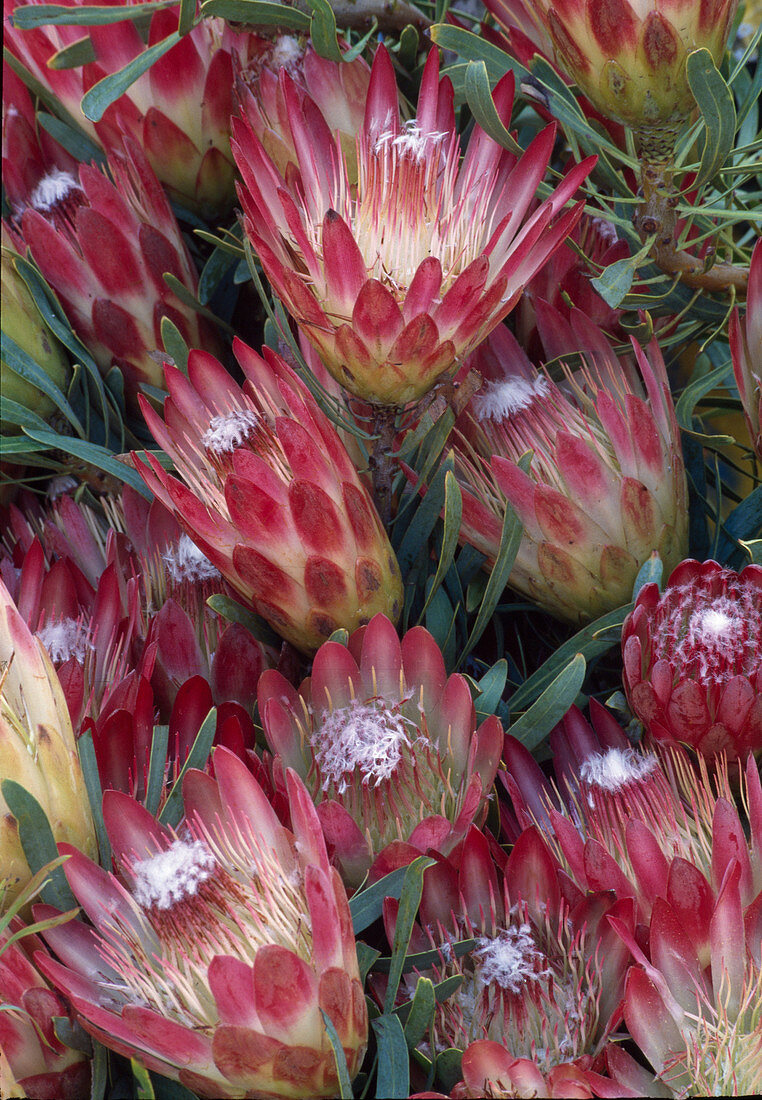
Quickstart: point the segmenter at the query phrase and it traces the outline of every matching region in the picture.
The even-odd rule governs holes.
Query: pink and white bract
[[[498,719],[491,715],[477,729],[473,701],[465,678],[457,673],[447,677],[441,651],[430,634],[420,626],[407,631],[401,642],[390,620],[379,614],[349,638],[348,648],[334,642],[326,642],[316,654],[311,677],[301,684],[298,694],[278,671],[263,672],[258,692],[260,714],[277,769],[292,768],[303,777],[315,800],[330,849],[346,881],[356,887],[377,858],[391,858],[389,846],[417,854],[431,848],[446,852],[463,836],[475,817],[482,818],[498,766],[503,734]]]
[[[741,398],[752,447],[762,461],[762,240],[757,242],[751,261],[745,318],[741,320],[738,309],[734,310],[730,323],[730,343],[735,379]]]
[[[319,111],[284,72],[280,80],[298,160],[298,172],[282,178],[248,120],[235,119],[233,151],[244,181],[239,190],[246,232],[274,289],[318,351],[331,373],[351,394],[380,405],[404,405],[421,397],[441,378],[453,375],[459,362],[511,311],[526,284],[581,217],[581,206],[560,212],[595,163],[591,158],[573,169],[550,197],[527,218],[528,209],[547,168],[556,128],[543,130],[521,159],[499,146],[477,126],[463,161],[454,122],[452,87],[448,79],[439,80],[437,50],[429,53],[415,120],[401,123],[394,71],[387,50],[380,45],[374,59],[362,130],[357,139],[358,182],[353,187],[339,139],[330,132]],[[509,126],[514,82],[509,75],[495,89],[495,104],[502,119]]]
[[[346,894],[336,871],[331,869],[315,809],[299,778],[287,775],[292,832],[281,825],[264,794],[244,764],[224,748],[214,754],[215,779],[191,769],[183,781],[185,824],[182,834],[166,829],[129,796],[111,791],[104,796],[104,812],[119,876],[108,874],[72,848],[65,869],[69,884],[95,928],[74,921],[44,933],[60,962],[38,955],[37,963],[50,981],[69,997],[84,1027],[107,1046],[209,1098],[332,1096],[338,1092],[335,1057],[320,1013],[324,1011],[338,1033],[352,1077],[358,1070],[367,1042],[367,1018]],[[35,906],[36,917],[47,917],[53,910]]]
[[[645,585],[623,627],[622,650],[624,663],[623,682],[632,708],[654,739],[687,744],[708,758],[724,752],[733,760],[762,750],[762,566],[748,565],[739,573],[721,567],[715,562],[686,560],[673,571],[661,596],[655,584]]]
[[[401,610],[402,588],[398,564],[373,504],[335,430],[305,386],[279,356],[264,348],[264,359],[237,339],[233,346],[247,379],[242,390],[214,357],[198,350],[190,353],[187,378],[175,367],[165,365],[168,396],[164,405],[164,421],[143,401],[144,416],[157,442],[171,456],[186,484],[171,476],[148,454],[150,468],[135,458],[135,464],[156,496],[174,513],[181,526],[237,592],[286,639],[305,652],[312,652],[338,628],[353,630],[381,610],[396,620]]]

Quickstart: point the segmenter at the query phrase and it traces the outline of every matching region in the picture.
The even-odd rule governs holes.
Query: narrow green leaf
[[[484,60],[470,60],[465,75],[465,90],[467,102],[476,122],[495,142],[516,155],[521,156],[523,152],[505,126],[498,114],[491,91],[487,67]]]
[[[173,361],[175,366],[184,373],[187,373],[187,368],[189,349],[178,328],[166,315],[161,321],[161,336],[164,349]]]
[[[49,426],[46,421],[33,412],[24,405],[5,397],[0,392],[0,421],[4,424],[12,424],[22,427],[30,427],[34,429],[45,431],[49,430]],[[30,440],[30,448],[34,448]]]
[[[180,39],[179,33],[174,31],[164,39],[145,50],[120,70],[103,78],[85,93],[81,103],[81,108],[86,118],[93,122],[99,122],[108,108],[141,76],[161,57],[176,45]]]
[[[329,1041],[333,1052],[337,1072],[340,1100],[351,1100],[353,1093],[346,1058],[342,1044],[335,1027],[325,1011],[321,1008],[321,1014]]]
[[[245,626],[254,637],[265,645],[272,646],[279,649],[281,645],[281,639],[276,635],[262,618],[252,611],[231,598],[221,594],[217,594],[208,598],[207,603],[213,610],[230,621],[240,623]]]
[[[436,1002],[433,982],[428,978],[420,975],[404,1027],[405,1039],[410,1050],[414,1049],[422,1040],[432,1025]]]
[[[183,813],[182,782],[186,772],[191,768],[201,769],[205,767],[211,751],[216,730],[216,708],[213,707],[204,720],[188,755],[160,813],[158,819],[161,824],[172,827],[176,826],[182,818]]]
[[[523,537],[523,526],[511,505],[506,501],[504,520],[501,535],[500,549],[494,566],[491,572],[473,628],[458,662],[459,667],[474,647],[486,628],[491,618],[508,581]]]
[[[702,48],[689,53],[686,63],[686,74],[689,85],[701,113],[706,129],[705,140],[699,172],[693,186],[699,187],[713,179],[725,163],[733,147],[736,129],[736,112],[732,92],[716,67],[708,49]]]
[[[46,451],[47,447],[33,441],[25,436],[5,436],[0,436],[0,457],[30,455]],[[6,401],[0,394],[0,409],[1,411]],[[0,422],[4,415],[0,410]],[[12,421],[17,424],[23,421]],[[8,403],[14,405],[17,403]]]
[[[90,731],[86,731],[78,738],[77,745],[78,752],[97,838],[101,865],[109,868],[111,864],[111,847],[103,815],[103,794],[92,735]]]
[[[452,564],[458,543],[462,517],[462,494],[453,470],[448,468],[445,473],[444,486],[444,512],[442,545],[436,571],[427,596],[419,621],[421,621],[433,597],[439,588]]]
[[[442,23],[431,26],[429,32],[432,40],[442,49],[453,51],[464,61],[484,61],[490,81],[494,84],[511,69],[520,77],[528,75],[528,71],[523,65],[497,46],[478,35],[453,25]]]
[[[691,430],[693,425],[693,412],[697,403],[711,391],[724,383],[732,368],[732,363],[727,363],[694,380],[683,391],[676,403],[675,410],[678,422],[683,429]]]
[[[314,48],[319,55],[335,62],[340,62],[343,58],[337,42],[337,30],[335,17],[331,6],[327,0],[306,0],[313,12],[310,26],[310,37]]]
[[[0,338],[0,353],[3,362],[22,378],[29,382],[52,400],[62,411],[71,425],[81,435],[85,434],[82,424],[62,391],[39,364],[4,331]]]
[[[564,716],[575,701],[584,681],[586,670],[586,660],[579,652],[556,677],[529,709],[510,725],[509,732],[520,741],[531,751],[537,748],[555,726]]]
[[[17,782],[11,779],[4,779],[0,785],[3,797],[10,812],[16,820],[20,842],[30,869],[33,874],[58,859],[59,853],[47,815],[35,797]],[[61,866],[57,865],[49,873],[49,881],[41,888],[40,895],[45,902],[62,910],[77,909],[77,902],[70,890]]]
[[[400,543],[396,548],[396,554],[403,578],[431,535],[445,502],[445,483],[447,473],[453,470],[453,458],[448,456],[437,471],[425,494],[418,504]]]
[[[495,713],[506,685],[508,669],[507,661],[502,657],[486,672],[477,685],[479,692],[475,700],[476,717],[480,720]]]
[[[310,26],[310,17],[300,10],[281,4],[256,0],[206,0],[201,4],[200,13],[202,17],[216,16],[234,22],[255,26],[274,26],[302,31],[307,31]]]
[[[762,564],[762,538],[757,539],[751,539],[747,541],[738,540],[749,558],[750,563],[759,565]]]
[[[61,70],[77,68],[96,60],[95,50],[90,36],[86,35],[82,38],[61,49],[52,55],[47,64],[50,69]]]
[[[155,725],[153,731],[147,783],[144,804],[147,810],[155,816],[158,810],[162,791],[165,782],[169,731],[169,725]]]
[[[4,895],[0,891],[0,935],[7,930],[12,920],[39,895],[49,879],[51,872],[60,867],[67,861],[69,855],[60,855],[35,872],[9,905],[3,906]],[[10,943],[48,927],[55,927],[67,921],[77,910],[73,910],[49,919],[31,924],[26,924],[0,945],[0,956]]]
[[[462,1051],[455,1048],[450,1048],[439,1053],[436,1058],[436,1074],[440,1083],[448,1095],[462,1078]]]
[[[160,0],[160,2],[150,2],[142,4],[131,4],[119,7],[90,5],[84,8],[77,8],[56,4],[33,4],[16,7],[12,14],[12,22],[14,26],[24,30],[51,25],[66,25],[89,26],[111,24],[128,20],[136,20],[161,9],[174,6],[178,0]]]
[[[102,151],[81,131],[70,126],[62,120],[45,112],[39,112],[37,118],[40,125],[74,157],[81,162],[88,163],[95,162],[101,164],[105,163],[105,157]]]
[[[349,904],[355,936],[362,932],[381,916],[384,897],[391,897],[396,899],[400,897],[407,868],[400,868],[385,876],[374,884],[355,893],[350,900]]]
[[[178,31],[181,37],[186,35],[193,27],[195,22],[196,8],[196,0],[180,0],[180,8],[178,24]]]
[[[656,583],[661,591],[661,587],[663,574],[663,563],[658,552],[655,550],[641,567],[636,578],[633,588],[632,597],[633,603],[636,599],[641,589],[647,584],[652,583]]]
[[[26,432],[31,438],[52,448],[63,450],[87,463],[105,471],[133,488],[148,500],[152,498],[142,479],[135,469],[118,459],[106,448],[88,441],[60,435],[51,432],[44,432],[27,428]]]
[[[373,967],[376,961],[382,953],[362,941],[356,941],[356,950],[361,983],[364,987],[367,976],[369,972]]]
[[[531,74],[538,83],[545,96],[549,109],[558,120],[579,139],[585,151],[597,153],[600,157],[605,152],[621,160],[627,160],[603,130],[599,131],[592,126],[584,114],[575,95],[550,62],[538,54],[531,61]],[[602,170],[602,163],[599,158],[598,170]]]
[[[607,304],[613,308],[618,308],[630,291],[638,268],[645,260],[652,248],[652,238],[633,256],[623,258],[608,265],[599,276],[590,281]]]
[[[420,904],[423,888],[423,877],[425,870],[436,861],[428,857],[420,856],[405,868],[392,950],[392,958],[384,1003],[384,1012],[390,1014],[393,1010],[413,926]]]
[[[386,1014],[372,1021],[372,1026],[375,1033],[378,1051],[378,1065],[375,1095],[390,1100],[406,1100],[410,1091],[408,1049],[402,1025],[398,1017],[392,1014]]]
[[[744,561],[744,552],[743,545],[735,545],[762,537],[762,486],[757,486],[741,503],[736,506],[722,525],[720,537],[717,546],[717,560],[735,569],[740,568]]]
[[[557,649],[555,653],[516,690],[510,700],[511,711],[521,711],[528,707],[562,671],[577,654],[582,655],[588,662],[615,646],[619,645],[622,625],[626,616],[632,610],[633,604],[629,603],[602,616],[581,630]]]
[[[136,1058],[132,1058],[130,1062],[136,1088],[136,1100],[155,1100],[155,1094],[148,1070]]]

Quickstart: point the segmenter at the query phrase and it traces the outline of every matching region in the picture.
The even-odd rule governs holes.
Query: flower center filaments
[[[58,230],[64,230],[69,236],[73,233],[77,208],[86,204],[85,194],[76,178],[72,174],[55,168],[40,180],[30,196],[28,205],[39,212]]]
[[[580,764],[580,777],[587,785],[600,788],[604,791],[614,793],[631,784],[643,782],[658,766],[658,761],[653,754],[642,755],[632,748],[621,749],[612,747],[606,753],[590,755]]]
[[[472,407],[479,422],[488,419],[499,422],[527,408],[537,399],[547,395],[549,388],[547,380],[542,374],[533,379],[516,376],[500,382],[489,382],[484,390],[473,398]]]
[[[183,533],[175,547],[167,551],[162,555],[169,577],[174,583],[179,584],[186,582],[193,583],[219,578],[219,572],[187,534]]]
[[[81,619],[64,618],[59,620],[46,622],[36,634],[47,650],[51,660],[56,664],[64,662],[74,657],[80,664],[84,663],[87,653],[92,647],[85,624]]]
[[[667,660],[680,678],[692,678],[705,683],[722,683],[737,675],[749,675],[756,672],[762,647],[762,603],[758,588],[740,581],[730,573],[725,579],[724,591],[718,594],[702,589],[696,582],[668,589],[657,608],[651,633],[655,659]]]
[[[212,417],[208,429],[202,437],[202,443],[210,451],[219,456],[232,453],[235,449],[244,445],[259,424],[259,418],[253,410],[245,409],[235,409],[230,412]]]
[[[169,848],[147,859],[136,862],[131,869],[135,879],[134,898],[143,908],[165,910],[195,894],[201,884],[212,876],[216,863],[215,858],[202,841],[184,841],[177,838]]]
[[[484,986],[494,984],[511,993],[518,994],[527,982],[534,982],[550,977],[550,971],[543,965],[545,958],[538,949],[529,924],[523,924],[499,932],[495,938],[480,937],[473,953],[478,962],[477,973],[479,980]]]
[[[361,784],[376,787],[393,776],[400,763],[404,749],[411,749],[412,740],[420,739],[420,731],[400,713],[382,704],[364,703],[354,700],[350,705],[331,711],[315,731],[310,742],[322,779],[322,788],[325,793],[333,786],[338,794],[344,794],[359,772]]]

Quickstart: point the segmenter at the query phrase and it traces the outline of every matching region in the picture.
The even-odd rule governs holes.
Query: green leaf
[[[166,774],[167,755],[169,732],[169,725],[156,725],[153,730],[147,782],[144,803],[146,809],[155,816],[158,810]]]
[[[258,0],[206,0],[201,4],[200,13],[202,17],[216,16],[233,22],[251,25],[274,26],[302,31],[309,30],[311,20],[307,14],[297,9],[280,4]]]
[[[47,396],[59,407],[70,423],[80,435],[85,435],[85,429],[62,391],[39,364],[4,331],[0,337],[0,353],[3,362],[22,378],[29,382]]]
[[[51,56],[47,63],[48,67],[54,70],[63,70],[81,67],[96,60],[95,50],[90,35],[86,36],[59,50]]]
[[[476,34],[453,25],[442,23],[431,27],[429,31],[431,38],[441,49],[453,51],[464,61],[483,61],[486,67],[489,79],[494,84],[511,69],[520,77],[528,75],[528,71],[523,65],[497,46]]]
[[[647,584],[655,582],[661,591],[663,572],[663,563],[658,551],[654,551],[641,567],[636,578],[633,588],[632,597],[633,603],[636,599],[641,589]]]
[[[196,0],[180,0],[180,9],[178,25],[178,31],[181,36],[185,36],[193,27],[195,22],[196,8]]]
[[[436,1000],[433,982],[428,978],[420,975],[404,1027],[405,1038],[409,1049],[413,1049],[422,1041],[432,1024],[435,1010]]]
[[[129,485],[147,499],[152,499],[151,494],[140,476],[135,469],[115,457],[107,448],[79,439],[58,435],[51,431],[44,432],[27,428],[26,432],[31,438],[52,448],[63,450],[86,463],[103,470]]]
[[[40,125],[74,157],[81,162],[88,163],[95,162],[101,164],[105,163],[105,157],[102,151],[82,131],[74,129],[62,120],[45,112],[39,112],[37,118]]]
[[[585,150],[602,156],[605,151],[620,160],[628,161],[605,133],[594,128],[586,118],[575,95],[553,66],[542,56],[536,54],[531,63],[531,74],[538,83],[545,96],[549,109],[560,122],[579,139]],[[598,171],[604,170],[604,163],[599,158]],[[621,182],[614,176],[617,183]],[[611,172],[609,167],[607,174]]]
[[[341,1041],[334,1025],[325,1011],[321,1008],[320,1010],[328,1038],[332,1048],[337,1072],[339,1090],[338,1095],[342,1100],[351,1100],[353,1093],[345,1054]]]
[[[372,1026],[375,1033],[378,1052],[378,1065],[375,1095],[390,1100],[405,1100],[409,1095],[410,1090],[408,1049],[402,1025],[398,1017],[392,1014],[386,1014],[372,1021]]]
[[[120,70],[103,78],[85,93],[81,103],[81,108],[86,118],[93,122],[99,122],[108,108],[141,76],[161,57],[176,45],[180,39],[179,32],[174,31],[164,39],[147,49],[136,57]]]
[[[38,430],[46,431],[50,429],[46,421],[30,410],[24,405],[5,397],[0,392],[0,421],[4,424],[12,424],[22,427],[28,427]],[[35,450],[35,446],[29,441],[30,449]]]
[[[533,752],[564,716],[575,701],[584,681],[586,670],[586,660],[579,652],[555,678],[528,710],[509,726],[509,732]]]
[[[699,187],[713,179],[725,163],[733,147],[736,129],[736,112],[732,92],[716,67],[708,49],[702,48],[689,53],[686,63],[686,74],[689,85],[701,113],[706,129],[705,141],[698,175],[693,186]]]
[[[111,847],[103,815],[103,795],[98,766],[93,742],[92,733],[88,730],[81,734],[77,741],[77,747],[84,780],[86,788],[97,839],[101,865],[105,867],[111,867]]]
[[[739,540],[740,544],[748,555],[751,563],[760,565],[762,562],[762,538],[758,539],[752,539],[747,541]]]
[[[678,422],[683,429],[691,431],[693,424],[693,412],[696,405],[701,399],[714,389],[724,383],[732,368],[731,364],[727,363],[709,372],[694,380],[685,388],[676,403],[675,410]]]
[[[599,276],[590,281],[607,304],[613,308],[618,308],[630,291],[638,268],[645,260],[651,249],[653,241],[650,239],[635,255],[617,260],[606,267]]]
[[[177,368],[187,375],[187,367],[189,352],[188,346],[178,328],[169,317],[163,316],[161,322],[161,337],[165,352],[170,356]]]
[[[100,1043],[93,1039],[93,1055],[91,1067],[91,1079],[90,1100],[103,1100],[108,1082],[108,1050]]]
[[[205,767],[211,751],[216,730],[216,708],[213,707],[204,720],[188,755],[160,813],[158,819],[160,823],[166,826],[175,827],[181,819],[183,814],[182,781],[187,771],[192,768],[201,769]]]
[[[497,112],[491,90],[487,67],[484,60],[470,60],[465,71],[465,91],[467,102],[476,122],[495,142],[516,155],[521,156],[523,152],[505,126]]]
[[[545,690],[576,655],[582,655],[587,662],[619,644],[621,636],[621,628],[625,618],[633,608],[633,604],[629,603],[602,616],[581,630],[557,649],[555,653],[516,690],[510,700],[511,711],[522,711]]]
[[[462,1077],[462,1051],[455,1048],[450,1048],[439,1053],[436,1058],[436,1074],[444,1090],[449,1094]]]
[[[207,599],[207,605],[220,615],[232,622],[241,623],[262,644],[279,649],[282,643],[280,639],[260,616],[231,598],[221,594],[215,594]]]
[[[391,897],[396,899],[400,897],[407,868],[398,868],[370,886],[355,893],[350,900],[349,904],[355,936],[362,932],[381,916],[384,897]]]
[[[145,1066],[139,1062],[136,1058],[132,1058],[130,1062],[136,1088],[135,1092],[136,1100],[155,1100],[155,1094],[149,1073]]]
[[[331,5],[325,0],[306,0],[313,12],[310,27],[310,37],[314,48],[319,55],[335,62],[340,62],[343,58],[337,42],[337,34],[336,21]]]
[[[476,719],[481,721],[490,715],[494,715],[501,700],[507,679],[508,665],[505,659],[501,658],[486,672],[477,685],[479,693],[475,700]]]
[[[52,4],[31,4],[15,8],[12,14],[12,24],[20,29],[30,29],[50,25],[68,25],[87,26],[111,24],[128,20],[136,20],[161,9],[174,6],[178,0],[162,0],[143,4],[132,4],[121,7],[90,5],[84,8]]]
[[[449,455],[442,463],[425,494],[418,504],[399,545],[396,549],[397,560],[404,578],[410,567],[426,544],[437,521],[445,502],[445,486],[447,473],[453,471],[454,461]]]
[[[744,561],[743,545],[736,545],[762,536],[762,486],[758,486],[741,503],[736,506],[722,525],[721,534],[717,546],[717,560],[735,569],[740,568]]]
[[[364,986],[368,974],[374,965],[377,959],[381,956],[381,952],[371,947],[362,941],[356,941],[356,950],[361,983]]]
[[[13,901],[4,907],[4,894],[0,891],[0,937],[7,931],[12,920],[39,895],[49,880],[51,874],[56,868],[60,868],[68,859],[69,855],[60,855],[35,872],[15,897]],[[0,945],[0,956],[10,944],[23,937],[65,923],[80,911],[76,908],[48,919],[30,924],[26,923]]]
[[[56,843],[47,815],[35,797],[17,782],[11,779],[5,779],[0,786],[4,800],[17,823],[19,839],[31,872],[35,874],[48,864],[57,860],[59,855]],[[43,901],[62,910],[77,909],[77,902],[70,890],[61,866],[57,866],[50,871],[49,881],[39,891]]]
[[[452,564],[458,543],[462,517],[462,494],[453,470],[448,468],[445,473],[444,486],[444,516],[442,545],[435,575],[431,583],[419,621],[421,621],[432,599],[439,588]]]
[[[506,501],[500,548],[495,564],[490,574],[486,589],[473,627],[458,663],[458,668],[474,647],[486,628],[491,618],[508,581],[523,537],[523,526],[511,505]]]
[[[389,976],[384,1003],[384,1012],[390,1014],[393,1010],[413,926],[420,904],[423,888],[423,877],[425,870],[435,862],[431,857],[420,856],[406,867],[401,891],[394,938]]]

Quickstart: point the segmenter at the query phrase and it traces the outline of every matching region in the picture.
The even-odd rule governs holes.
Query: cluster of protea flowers
[[[513,506],[524,526],[524,538],[509,582],[555,615],[577,622],[593,618],[628,601],[640,567],[656,550],[671,569],[684,557],[687,546],[687,493],[676,420],[661,354],[654,341],[645,352],[632,342],[642,384],[632,367],[617,360],[598,331],[575,310],[570,333],[584,349],[588,364],[576,373],[567,368],[562,385],[535,369],[508,329],[498,329],[472,359],[486,381],[460,421],[454,449],[456,469],[465,491],[461,538],[478,548],[492,564],[498,555],[506,500]],[[557,343],[563,342],[564,319],[547,307],[537,313],[558,328]],[[527,452],[532,452],[528,468],[520,463]]]

